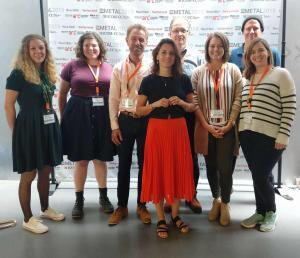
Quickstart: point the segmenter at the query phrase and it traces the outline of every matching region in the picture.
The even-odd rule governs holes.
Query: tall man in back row
[[[146,28],[139,24],[135,24],[128,27],[127,32],[126,40],[129,50],[129,56],[124,60],[115,65],[113,71],[110,87],[109,104],[109,108],[112,133],[112,140],[117,146],[117,151],[119,160],[117,193],[118,201],[118,207],[111,216],[108,223],[110,226],[117,225],[123,219],[128,216],[128,204],[130,180],[130,173],[134,143],[136,142],[137,146],[138,170],[138,186],[137,209],[137,215],[144,224],[151,224],[151,218],[145,204],[140,202],[141,189],[144,152],[144,147],[146,132],[146,117],[139,118],[136,114],[136,103],[139,87],[144,76],[148,75],[149,70],[149,66],[144,59],[144,51],[147,45],[148,37],[148,32]]]
[[[170,24],[169,30],[169,34],[176,44],[178,49],[181,54],[184,73],[191,77],[193,69],[200,65],[201,63],[199,56],[189,49],[187,49],[187,41],[190,31],[191,27],[189,23],[185,18],[181,17],[174,17]],[[195,121],[195,117],[194,113],[186,113],[186,119],[189,136],[190,140],[191,150],[193,160],[194,178],[195,189],[197,189],[198,182],[199,178],[199,167],[197,155],[194,150],[194,135]],[[191,202],[186,201],[186,205],[195,213],[202,213],[202,208],[200,203],[197,199],[196,194]],[[170,206],[165,205],[165,211],[170,211]]]

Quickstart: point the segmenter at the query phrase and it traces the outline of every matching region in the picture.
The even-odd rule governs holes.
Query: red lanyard
[[[249,94],[247,101],[248,109],[251,109],[252,107],[251,101],[252,103],[252,101],[255,88],[255,86],[256,86],[260,83],[270,70],[272,66],[270,64],[265,70],[261,76],[256,84],[254,84],[254,80],[255,74],[253,75],[250,83]]]
[[[134,71],[129,75],[128,68],[128,62],[126,62],[126,66],[127,82],[127,88],[128,90],[128,85],[130,80],[135,76],[140,69],[142,65],[141,62],[137,65]]]
[[[99,96],[100,89],[99,88],[99,84],[98,86],[99,79],[100,67],[101,63],[99,62],[97,65],[96,75],[95,73],[92,67],[92,65],[91,67],[88,63],[88,66],[95,80],[96,84],[96,95]]]
[[[219,92],[219,88],[221,81],[222,74],[224,69],[224,64],[222,64],[221,68],[215,72],[218,72],[218,77],[216,81],[216,77],[215,79],[214,74],[211,64],[208,64],[208,66],[210,73],[212,79],[214,84],[214,90],[216,98],[216,104],[217,108],[220,108]]]
[[[218,76],[219,74],[217,81],[214,77],[213,69],[212,68],[211,64],[208,64],[208,66],[210,73],[212,79],[214,84],[214,90],[216,94],[218,92],[221,80],[221,77],[224,69],[224,65],[223,63],[221,67],[218,71],[217,69],[218,73]]]

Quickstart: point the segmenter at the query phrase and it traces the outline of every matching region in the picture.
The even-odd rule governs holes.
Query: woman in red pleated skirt
[[[180,199],[191,201],[195,193],[193,177],[193,166],[189,138],[185,118],[185,112],[192,112],[196,109],[193,103],[193,89],[189,78],[182,73],[182,68],[180,56],[174,42],[171,39],[167,38],[162,40],[153,51],[153,62],[152,73],[143,79],[139,92],[137,107],[137,115],[144,116],[148,116],[149,120],[145,145],[142,186],[141,201],[146,202],[152,201],[155,205],[158,219],[157,228],[157,235],[162,238],[168,238],[168,229],[163,208],[164,201],[171,205],[172,209],[171,218],[174,225],[178,228],[181,233],[187,233],[189,229],[188,225],[184,223],[178,215]]]

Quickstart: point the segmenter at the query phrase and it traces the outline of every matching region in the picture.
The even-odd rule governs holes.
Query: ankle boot
[[[84,205],[84,202],[83,191],[81,192],[76,192],[76,199],[72,212],[72,218],[75,219],[82,219],[84,215],[83,209]]]
[[[210,221],[214,221],[218,219],[220,215],[220,209],[221,203],[220,199],[214,199],[212,205],[212,207],[208,214],[208,220]]]
[[[221,212],[220,219],[220,223],[222,226],[226,226],[230,224],[231,221],[230,216],[230,210],[229,203],[223,203],[222,201],[221,205],[221,209],[220,207]]]
[[[99,188],[100,195],[99,199],[99,203],[104,213],[112,213],[114,210],[114,208],[109,199],[107,195],[107,188]]]

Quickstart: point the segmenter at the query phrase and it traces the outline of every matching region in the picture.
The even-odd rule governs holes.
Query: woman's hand
[[[165,98],[163,98],[159,100],[155,102],[154,102],[150,105],[152,105],[152,108],[156,108],[163,107],[165,108],[169,106],[170,104],[170,103],[169,99]]]
[[[234,127],[232,126],[234,126],[232,122],[229,121],[225,126],[220,127],[216,127],[217,132],[218,130],[219,135],[222,135],[222,137]]]
[[[275,149],[280,150],[281,150],[286,148],[286,145],[284,144],[282,144],[275,142]]]
[[[183,100],[176,96],[173,96],[169,98],[170,105],[177,105],[183,107],[185,103]]]
[[[196,107],[193,102],[193,96],[191,93],[190,96],[186,96],[190,98],[190,101],[187,102],[176,96],[169,97],[170,105],[177,105],[181,107],[187,112],[194,112],[196,109]]]
[[[220,131],[220,127],[215,126],[207,124],[206,129],[206,130],[216,138],[223,138],[224,134],[222,131],[221,129]]]

